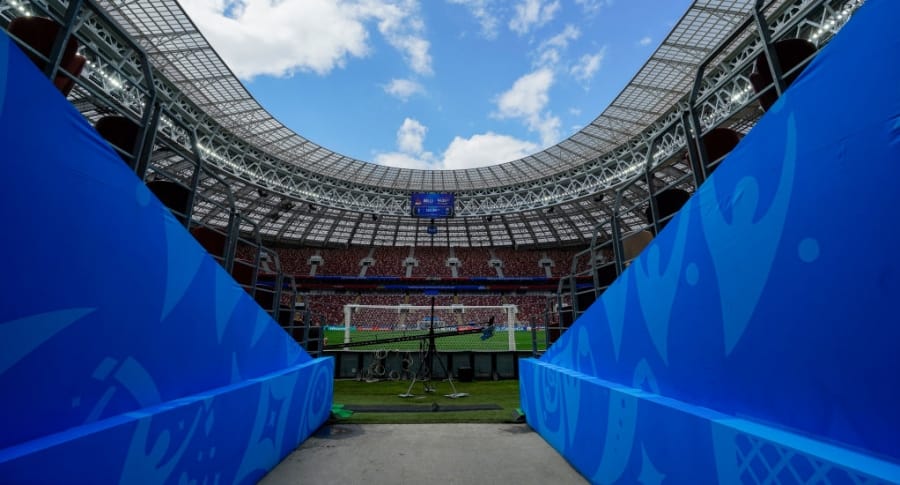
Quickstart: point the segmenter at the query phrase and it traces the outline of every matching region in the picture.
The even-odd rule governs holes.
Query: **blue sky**
[[[393,166],[430,169],[468,168],[513,160],[561,141],[594,119],[625,86],[690,5],[691,0],[379,0],[180,0],[189,15],[258,101],[286,126],[326,148],[363,160]]]

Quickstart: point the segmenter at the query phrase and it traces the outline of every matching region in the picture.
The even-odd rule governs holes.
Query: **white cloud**
[[[585,13],[590,14],[594,14],[598,12],[602,7],[607,7],[612,6],[613,0],[575,0],[575,3],[580,5]]]
[[[600,68],[602,66],[602,62],[606,54],[606,47],[604,46],[601,50],[594,54],[584,54],[577,63],[570,69],[570,73],[574,78],[580,82],[585,83],[589,82]]]
[[[419,15],[418,0],[356,0],[341,2],[330,0],[283,1],[275,0],[244,0],[239,3],[216,0],[180,0],[182,6],[233,71],[241,78],[248,79],[258,75],[287,76],[299,71],[308,71],[323,75],[343,66],[352,58],[362,58],[370,54],[368,23],[376,22],[379,32],[391,46],[400,51],[412,70],[420,74],[432,73],[429,41],[424,38],[425,27]]]
[[[582,112],[581,108],[573,107],[568,109],[568,111],[570,115],[576,116],[580,116]]]
[[[519,159],[537,151],[538,147],[536,144],[505,135],[489,132],[482,134],[478,134],[468,138],[455,137],[446,150],[441,164],[443,169],[459,169],[479,167]]]
[[[401,152],[415,154],[419,154],[423,153],[423,143],[428,129],[418,121],[410,118],[406,118],[397,133],[397,145]]]
[[[387,85],[383,86],[384,91],[389,94],[404,101],[408,100],[412,96],[418,94],[423,94],[425,91],[424,87],[418,82],[406,79],[393,79]]]
[[[645,36],[638,41],[638,44],[642,46],[646,46],[652,43],[652,38],[648,36]]]
[[[516,80],[511,88],[497,97],[495,101],[498,109],[492,116],[502,119],[519,119],[523,121],[528,129],[540,133],[543,146],[548,146],[558,141],[560,122],[559,118],[544,110],[549,101],[549,90],[554,82],[554,73],[552,69],[544,67],[523,76]]]
[[[496,101],[498,109],[497,114],[498,118],[512,118],[533,116],[539,113],[547,104],[549,100],[548,92],[554,81],[554,72],[548,68],[542,68],[518,78],[509,90],[499,95]]]
[[[432,74],[431,59],[429,52],[430,44],[422,35],[426,29],[424,23],[418,14],[418,0],[357,0],[347,8],[362,19],[374,19],[378,21],[378,29],[391,46],[399,50],[414,71],[420,74]],[[252,0],[256,1],[278,1],[276,0]]]
[[[560,140],[560,130],[561,120],[556,116],[554,116],[548,112],[534,119],[527,120],[527,126],[533,131],[537,131],[540,135],[543,147],[548,147],[556,143]]]
[[[488,39],[494,39],[497,35],[497,27],[499,22],[497,16],[490,7],[491,0],[447,0],[452,4],[461,5],[467,7],[480,25],[482,35]]]
[[[398,151],[377,154],[374,159],[375,163],[383,165],[401,168],[430,168],[436,161],[433,154],[424,150],[424,140],[428,129],[417,120],[406,117],[397,132],[397,143]]]
[[[570,41],[576,40],[581,36],[581,31],[576,27],[570,24],[567,24],[562,32],[543,42],[544,46],[558,47],[563,49],[567,47]]]
[[[432,60],[429,52],[430,44],[427,40],[414,36],[399,36],[392,40],[388,40],[392,45],[404,52],[410,65],[414,72],[425,75],[434,74],[431,65]]]
[[[424,149],[424,142],[428,129],[417,120],[410,118],[405,118],[397,133],[397,147],[399,151],[380,155],[375,159],[379,163],[383,162],[387,165],[413,167],[417,165],[428,164],[432,164],[436,161],[433,153],[429,152]]]
[[[550,3],[543,0],[522,0],[519,4],[515,5],[515,16],[509,21],[509,28],[520,35],[526,33],[533,27],[540,27],[553,19],[557,11],[561,8],[560,0],[554,0]]]
[[[392,167],[416,169],[447,170],[480,167],[519,159],[536,151],[539,147],[534,143],[509,136],[490,132],[474,135],[468,138],[456,136],[444,151],[440,159],[432,153],[424,150],[424,140],[428,129],[416,120],[406,117],[397,134],[397,151],[377,154],[374,158],[375,163]]]
[[[578,39],[581,34],[580,30],[569,23],[563,31],[541,43],[537,50],[538,56],[535,62],[535,66],[553,66],[559,63],[561,58],[560,51],[566,49],[571,41]]]
[[[543,66],[554,66],[558,64],[561,59],[561,55],[557,49],[549,49],[542,51],[538,51],[540,56],[535,60],[534,65],[538,67]]]
[[[433,169],[434,161],[425,159],[423,157],[400,152],[390,152],[376,155],[374,161],[376,164],[400,168],[417,169]]]

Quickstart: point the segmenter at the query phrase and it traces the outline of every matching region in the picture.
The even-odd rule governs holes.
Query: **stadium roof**
[[[265,238],[314,245],[419,245],[492,246],[570,245],[587,243],[601,224],[600,238],[607,236],[615,189],[641,172],[647,161],[666,167],[655,175],[660,183],[691,188],[686,165],[680,158],[686,140],[679,119],[699,64],[750,15],[754,0],[696,0],[627,86],[593,122],[560,143],[524,158],[488,167],[446,171],[393,168],[353,159],[316,144],[287,128],[261,107],[224,63],[175,0],[103,1],[98,4],[144,49],[168,90],[181,92],[169,97],[180,113],[199,112],[191,122],[198,129],[197,142],[208,164],[216,166],[229,182],[239,211],[257,225]],[[748,53],[758,52],[759,44],[751,28],[715,59],[702,87],[704,129],[721,122],[745,132],[759,116],[759,110],[732,102],[723,104],[714,91],[723,90],[731,98],[748,87],[747,77],[736,76],[729,84],[721,80],[725,74],[748,67]],[[409,217],[409,192],[421,190],[457,192],[457,218],[440,222],[438,236],[432,237],[425,232],[428,221]],[[847,1],[809,0],[771,0],[765,10],[774,33],[800,29],[800,18],[824,4],[843,4]],[[647,198],[646,185],[636,184],[622,194],[622,201],[631,207],[620,216],[625,231],[639,228],[643,223],[641,200]],[[162,151],[155,153],[152,169],[186,173],[188,163],[174,153]],[[226,223],[228,214],[211,204],[200,203],[194,215],[215,223]],[[212,178],[200,183],[215,200],[224,200],[225,194]],[[649,141],[660,134],[651,157]]]
[[[637,134],[669,110],[689,89],[697,65],[749,13],[752,0],[698,0],[688,11],[629,84],[595,120],[575,134],[556,145],[518,160],[480,168],[456,170],[422,170],[388,167],[354,159],[321,146],[284,126],[260,106],[214,50],[174,0],[143,0],[138,2],[109,2],[109,12],[145,49],[158,69],[185,94],[230,131],[272,156],[316,173],[362,185],[404,190],[430,190],[463,191],[534,182],[577,167],[606,154]]]

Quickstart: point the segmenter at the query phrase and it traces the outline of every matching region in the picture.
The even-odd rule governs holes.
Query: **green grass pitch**
[[[508,335],[506,331],[496,331],[492,337],[486,340],[481,340],[481,334],[473,334],[445,337],[439,337],[440,331],[436,335],[436,346],[439,351],[465,351],[469,350],[480,351],[508,351]],[[427,335],[427,331],[351,331],[351,342],[365,341],[377,339],[388,339],[395,337],[418,334]],[[353,347],[352,350],[375,350],[379,349],[402,350],[418,350],[420,346],[420,341],[409,341]],[[520,351],[532,350],[532,333],[528,331],[515,332],[516,349]],[[344,330],[326,330],[325,335],[328,340],[328,346],[344,342]],[[537,337],[538,350],[546,349],[546,338],[544,330],[537,330]]]

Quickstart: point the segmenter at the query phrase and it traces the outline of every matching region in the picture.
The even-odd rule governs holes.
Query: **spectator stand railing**
[[[696,181],[699,186],[724,157],[711,161],[704,139],[714,129],[724,127],[746,134],[764,112],[757,104],[765,94],[773,90],[779,98],[787,87],[786,79],[799,73],[841,26],[833,22],[838,19],[846,22],[853,10],[861,4],[861,0],[833,0],[798,2],[799,12],[786,21],[777,15],[772,15],[773,21],[767,20],[766,12],[775,3],[756,0],[750,15],[734,32],[709,53],[697,69],[693,86],[689,94],[686,112],[689,118],[691,137],[690,155]],[[776,48],[777,43],[790,38],[807,40],[812,47],[812,52],[801,61],[784,69]],[[733,44],[740,44],[741,55],[730,61],[732,66],[728,74],[718,74],[717,82],[704,89],[704,80],[717,74],[710,66],[716,64],[722,57],[724,52]],[[756,90],[751,81],[751,75],[758,65],[762,56],[773,82],[761,90]]]
[[[212,236],[214,247],[206,247],[207,251],[218,261],[230,275],[233,269],[239,229],[237,222],[238,216],[234,194],[232,188],[219,174],[204,167],[204,173],[206,177],[201,180],[199,185],[193,193],[194,198],[192,207],[201,206],[220,209],[219,211],[206,210],[207,214],[214,213],[225,214],[224,218],[214,220],[192,217],[191,224],[192,232],[207,231],[207,236]]]
[[[144,50],[135,42],[92,0],[74,0],[66,5],[50,2],[33,2],[13,4],[7,0],[1,0],[0,15],[5,27],[20,14],[24,16],[39,15],[50,19],[60,25],[49,56],[20,41],[13,33],[9,34],[24,50],[48,62],[45,73],[52,78],[59,74],[70,77],[75,86],[69,98],[87,119],[97,122],[114,114],[132,125],[137,135],[133,143],[111,143],[111,147],[130,165],[141,178],[148,176],[148,185],[162,200],[166,197],[155,190],[161,185],[170,185],[165,190],[174,189],[181,198],[174,204],[169,200],[163,200],[180,222],[189,228],[203,226],[219,233],[225,240],[222,253],[213,255],[229,272],[233,266],[237,230],[234,197],[230,187],[221,176],[204,166],[203,161],[209,154],[202,152],[196,127],[188,128],[176,117],[163,117],[151,66]],[[79,54],[87,59],[87,68],[79,77],[60,69],[62,47],[71,37],[77,41]],[[192,217],[197,202],[225,208],[226,219],[223,224],[207,224]],[[207,187],[218,185],[223,196],[217,200],[198,190],[201,178]]]
[[[274,320],[279,321],[279,315],[281,304],[281,295],[283,291],[284,278],[277,253],[273,250],[262,245],[261,240],[258,240],[259,248],[258,258],[255,262],[257,270],[257,285],[254,297],[263,309],[272,316]],[[263,265],[263,258],[268,260],[268,268]],[[254,232],[258,235],[258,230]]]
[[[47,61],[47,76],[67,76],[75,86],[69,99],[89,120],[97,122],[113,115],[132,125],[136,138],[124,144],[111,142],[111,146],[143,179],[145,175],[157,180],[148,180],[148,187],[154,190],[153,184],[159,180],[170,182],[185,194],[185,199],[176,204],[164,200],[177,218],[186,226],[205,225],[192,219],[196,198],[221,207],[221,202],[210,199],[197,190],[201,172],[206,185],[221,185],[227,204],[225,212],[228,216],[224,224],[208,226],[226,238],[225,249],[215,256],[225,268],[230,270],[234,247],[229,230],[234,220],[234,198],[229,185],[219,176],[203,165],[196,127],[188,128],[175,117],[164,117],[158,101],[159,92],[154,81],[153,72],[145,51],[135,42],[92,0],[76,0],[65,5],[52,2],[13,2],[0,0],[0,19],[6,28],[14,18],[36,15],[50,19],[60,25],[49,56],[23,43],[11,32],[11,36],[27,52]],[[68,43],[70,38],[77,41],[78,53],[87,59],[86,68],[79,77],[60,68],[62,53],[58,47]],[[185,166],[190,167],[191,173],[184,175]],[[173,170],[174,164],[181,168]]]
[[[44,72],[52,81],[63,75],[75,85],[69,98],[84,115],[96,119],[106,107],[131,121],[137,127],[131,150],[113,146],[142,179],[148,165],[160,118],[160,105],[152,68],[146,52],[116,24],[114,20],[92,0],[72,0],[65,4],[57,2],[1,0],[0,13],[5,28],[17,17],[39,16],[48,18],[60,25],[49,56],[34,49],[12,34],[13,39],[30,54],[46,61]],[[64,48],[73,37],[78,42],[78,54],[87,59],[81,75],[76,76],[61,67]],[[104,35],[97,35],[97,30],[90,27],[103,23],[110,28],[103,29]]]
[[[176,189],[185,193],[185,206],[181,207],[168,206],[213,258],[227,271],[231,273],[235,257],[237,230],[237,211],[233,190],[223,177],[209,168],[205,161],[205,154],[198,149],[196,130],[179,127],[182,132],[187,133],[193,150],[188,150],[168,136],[158,136],[147,174],[148,186],[161,183],[169,185],[169,189]],[[222,210],[216,212],[224,215],[216,220],[195,217],[195,210],[198,206],[203,207],[208,214],[211,206]]]
[[[238,212],[237,218],[236,250],[232,273],[235,279],[252,297],[256,297],[260,263],[262,251],[262,243],[258,225]]]
[[[532,340],[532,356],[535,358],[539,357],[552,343],[551,336],[551,332],[554,331],[561,334],[559,323],[559,312],[555,310],[555,305],[559,298],[555,295],[544,299],[544,303],[538,319],[543,323],[544,335],[539,336],[539,327],[536,323],[531,326]]]
[[[749,131],[763,113],[755,103],[768,90],[775,90],[779,96],[785,88],[784,78],[800,71],[815,54],[782,72],[773,43],[788,37],[803,38],[815,34],[817,49],[840,27],[825,21],[828,17],[846,19],[862,2],[855,0],[833,1],[797,1],[792,15],[784,15],[784,9],[771,15],[777,20],[770,25],[765,11],[777,2],[756,1],[752,12],[734,32],[707,55],[696,71],[695,81],[681,113],[650,138],[646,145],[643,166],[634,166],[635,175],[616,187],[613,216],[595,229],[590,248],[577,254],[573,261],[571,275],[560,279],[557,296],[556,326],[561,334],[586,308],[578,301],[588,293],[578,286],[578,277],[585,277],[585,271],[578,269],[581,260],[587,258],[594,281],[594,296],[599,296],[606,287],[597,279],[603,266],[597,264],[597,252],[612,246],[616,275],[620,274],[639,253],[627,251],[630,239],[647,230],[656,235],[677,212],[661,213],[657,196],[674,188],[691,192],[726,158],[727,152],[711,160],[705,138],[716,129],[727,128],[739,133]],[[754,93],[749,78],[759,56],[765,56],[774,82],[763,90]],[[636,226],[632,223],[640,218],[634,214],[644,207],[650,217]],[[623,234],[622,219],[631,218],[633,231]],[[730,55],[722,55],[732,44],[739,44]],[[643,195],[637,200],[629,198],[626,194],[635,192]],[[608,240],[601,238],[607,227],[611,228]],[[684,171],[666,169],[681,165]],[[548,342],[553,339],[548,327]]]
[[[322,355],[324,345],[325,335],[326,320],[324,316],[307,309],[303,312],[303,334],[301,344],[311,356],[316,357]]]
[[[326,325],[325,317],[313,311],[306,305],[302,312],[297,312],[296,308],[299,292],[293,276],[285,274],[282,270],[277,252],[264,246],[259,246],[259,255],[267,254],[270,262],[273,266],[271,272],[261,272],[257,263],[258,278],[255,299],[265,311],[269,312],[285,331],[306,350],[314,357],[321,354],[325,336],[323,330]]]
[[[59,75],[67,76],[75,86],[71,99],[90,121],[108,119],[112,113],[136,135],[134,140],[109,140],[111,146],[148,186],[167,206],[179,222],[193,232],[201,228],[214,232],[221,248],[210,253],[228,272],[234,270],[235,253],[239,242],[252,248],[252,261],[241,260],[240,265],[251,276],[240,283],[274,318],[289,324],[287,331],[293,335],[295,287],[292,278],[288,279],[289,305],[280,305],[284,281],[277,253],[262,246],[257,224],[236,213],[234,195],[230,185],[218,174],[204,166],[204,158],[215,155],[202,150],[195,127],[187,128],[175,117],[160,119],[161,111],[150,65],[143,50],[135,43],[92,1],[73,0],[63,11],[37,2],[16,9],[4,0],[5,8],[0,7],[0,18],[7,27],[17,12],[28,18],[36,13],[55,22],[59,27],[49,56],[24,42],[11,32],[10,36],[27,52],[47,63],[45,74],[53,80]],[[89,69],[81,77],[60,69],[63,46],[70,42],[73,37],[78,44],[78,54],[86,58]],[[197,203],[221,208],[226,218],[221,224],[192,217]],[[267,253],[275,269],[271,286],[259,284],[260,254]],[[91,22],[104,22],[106,36],[90,35],[98,30],[77,28]],[[308,324],[317,317],[307,310],[303,332],[304,347],[309,334]],[[240,238],[240,224],[249,225],[252,230],[252,238]],[[118,62],[109,62],[105,59],[118,57]],[[317,349],[323,346],[319,335]]]
[[[278,321],[282,328],[297,341],[301,341],[302,334],[298,340],[298,332],[302,332],[302,325],[298,325],[296,320],[298,315],[296,308],[296,303],[299,293],[293,276],[282,272],[282,281],[281,292],[278,299]]]

